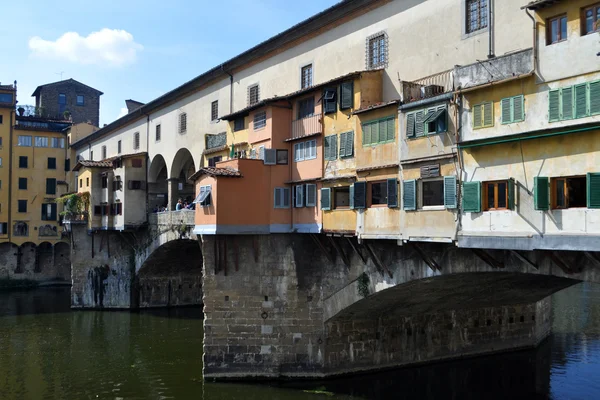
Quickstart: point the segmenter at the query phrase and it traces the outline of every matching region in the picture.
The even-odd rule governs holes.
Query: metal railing
[[[298,120],[292,121],[292,139],[300,138],[306,136],[314,134],[322,133],[321,116],[317,114],[318,115],[309,116]]]
[[[436,96],[453,91],[454,87],[453,80],[453,70],[448,70],[413,81],[400,81],[401,87],[401,100],[405,103],[416,101]]]

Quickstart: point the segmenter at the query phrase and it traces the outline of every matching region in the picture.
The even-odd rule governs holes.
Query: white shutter
[[[304,185],[299,185],[295,186],[295,207],[299,208],[304,206]]]
[[[304,154],[304,142],[302,142],[294,145],[294,159],[296,162],[301,161],[305,159]]]
[[[306,184],[306,201],[305,203],[307,207],[312,207],[316,206],[316,185],[314,184]]]
[[[277,150],[275,149],[264,149],[264,164],[267,165],[276,165],[276,154]]]
[[[265,154],[265,148],[264,146],[260,146],[259,149],[259,159],[264,160]]]
[[[306,143],[307,148],[305,151],[305,158],[308,159],[312,159],[316,158],[316,140],[311,140]]]
[[[256,157],[256,151],[253,147],[253,149],[251,149],[250,153],[250,157],[251,159],[255,159]]]
[[[290,188],[282,188],[280,189],[281,191],[283,196],[282,203],[282,207],[285,208],[289,208],[290,204]]]

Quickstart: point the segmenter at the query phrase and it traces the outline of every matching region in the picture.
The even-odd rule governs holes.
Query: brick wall
[[[65,110],[70,111],[73,122],[76,123],[91,121],[92,125],[99,126],[99,118],[100,98],[99,94],[95,91],[73,82],[65,81],[66,82],[44,87],[40,90],[40,104],[44,109],[45,115],[54,117],[63,115],[59,109],[58,99],[60,94],[66,94],[66,103]],[[76,104],[77,95],[84,95],[84,105],[80,106]]]

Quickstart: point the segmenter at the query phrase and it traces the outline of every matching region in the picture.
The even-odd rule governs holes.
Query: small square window
[[[83,106],[84,104],[84,96],[82,95],[78,95],[77,94],[76,103],[79,106]]]
[[[301,119],[309,117],[314,115],[314,97],[309,97],[298,102],[298,119]]]
[[[302,66],[301,73],[301,88],[304,89],[312,86],[313,78],[313,71],[312,64],[310,64],[303,67]]]
[[[19,156],[19,168],[28,168],[28,157],[26,156]]]
[[[18,180],[18,184],[19,190],[27,190],[27,178],[19,178]]]
[[[380,33],[367,38],[367,69],[372,69],[386,67],[388,59],[388,41],[386,33]]]
[[[503,181],[487,182],[483,183],[483,188],[484,210],[503,210],[508,209],[508,181],[504,180]]]
[[[350,192],[349,187],[339,187],[333,189],[334,195],[334,209],[345,209],[350,207]]]
[[[557,43],[563,41],[567,40],[567,15],[561,15],[547,20],[547,43],[548,45]]]
[[[444,206],[444,182],[442,178],[438,180],[427,180],[421,182],[421,199],[422,207]]]
[[[218,100],[216,100],[211,103],[211,121],[217,121],[218,119]]]
[[[260,85],[257,84],[250,86],[248,88],[248,105],[251,106],[258,103],[260,100],[260,95],[259,86]]]
[[[466,5],[466,32],[467,34],[475,32],[484,29],[488,27],[488,0],[467,0]]]
[[[56,158],[52,157],[49,157],[47,163],[47,168],[50,169],[56,169]]]
[[[234,132],[235,132],[246,129],[245,128],[245,122],[244,117],[238,117],[240,118],[236,118],[234,122]]]
[[[567,177],[553,178],[551,181],[551,186],[552,192],[551,194],[552,208],[556,209],[579,208],[583,208],[587,207],[587,181],[585,176],[579,177]]]
[[[286,149],[278,149],[276,152],[277,160],[277,164],[282,165],[287,165],[288,163],[288,150]]]

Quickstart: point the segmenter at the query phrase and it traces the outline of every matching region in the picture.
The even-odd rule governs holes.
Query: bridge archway
[[[187,148],[180,148],[175,155],[169,174],[169,206],[171,210],[174,210],[178,199],[187,200],[191,202],[195,196],[194,182],[190,181],[188,178],[196,172],[196,166],[191,153]]]
[[[160,153],[154,156],[151,162],[148,173],[148,204],[149,210],[153,210],[167,206],[168,198],[168,172],[166,163],[164,158]]]
[[[34,272],[41,273],[55,277],[54,265],[53,254],[53,247],[51,243],[47,242],[43,242],[39,244],[37,251],[38,251],[37,261]]]

